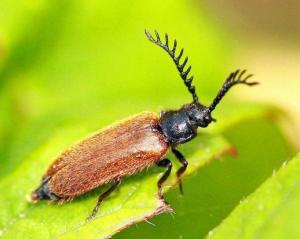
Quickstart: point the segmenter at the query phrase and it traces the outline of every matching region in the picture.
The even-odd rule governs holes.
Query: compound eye
[[[209,123],[211,120],[210,115],[209,117],[208,115],[204,117],[204,121],[207,123]]]

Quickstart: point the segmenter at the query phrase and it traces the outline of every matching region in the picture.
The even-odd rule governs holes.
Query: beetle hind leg
[[[179,185],[179,189],[182,196],[183,194],[182,180],[181,177],[184,172],[185,172],[188,165],[188,161],[185,158],[179,151],[174,148],[172,148],[172,151],[176,157],[182,165],[177,171],[176,173],[177,177],[177,181]]]
[[[113,183],[109,189],[101,194],[100,195],[98,199],[98,201],[96,205],[91,213],[88,217],[87,220],[91,220],[97,213],[99,209],[100,206],[104,200],[105,199],[120,185],[121,181],[121,179],[116,179]]]
[[[167,169],[166,171],[159,180],[157,184],[159,190],[158,193],[160,199],[163,199],[162,184],[166,181],[170,174],[172,168],[172,164],[170,160],[168,159],[164,159],[156,163],[160,167],[166,167]]]

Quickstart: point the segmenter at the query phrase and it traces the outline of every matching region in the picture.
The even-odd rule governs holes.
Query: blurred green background
[[[38,156],[57,134],[63,134],[67,127],[75,138],[86,134],[86,127],[88,132],[105,126],[115,121],[143,111],[159,111],[163,109],[177,108],[191,99],[169,57],[145,38],[144,29],[157,30],[162,34],[167,32],[172,40],[176,38],[180,47],[184,48],[195,76],[194,81],[201,103],[209,104],[230,72],[239,68],[247,68],[261,84],[254,88],[241,87],[233,90],[217,109],[215,114],[221,129],[212,130],[212,134],[221,135],[239,151],[238,159],[225,156],[204,166],[185,181],[185,195],[181,198],[175,189],[166,194],[167,200],[175,210],[175,214],[163,214],[150,220],[157,226],[145,222],[135,225],[114,236],[119,238],[203,238],[226,218],[242,199],[254,191],[284,162],[292,157],[299,149],[299,127],[300,109],[298,105],[300,80],[299,14],[300,8],[298,1],[218,1],[129,1],[32,0],[28,1],[2,0],[0,4],[0,184],[1,193],[0,235],[17,238],[35,238],[33,234],[25,234],[38,225],[37,220],[21,224],[23,229],[18,233],[9,227],[16,222],[14,214],[18,215],[29,206],[23,201],[27,192],[35,187],[51,158],[43,159]],[[46,218],[40,238],[56,238],[55,229],[47,231]],[[256,118],[252,114],[262,105],[267,105]],[[72,142],[62,139],[63,143],[57,146],[61,150]],[[99,238],[96,233],[86,238]],[[241,115],[240,120],[230,121]],[[16,191],[9,185],[15,185]]]

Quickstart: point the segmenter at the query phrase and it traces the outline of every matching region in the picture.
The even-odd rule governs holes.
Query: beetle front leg
[[[159,190],[158,193],[160,199],[163,199],[162,186],[162,184],[166,181],[170,174],[172,168],[172,164],[170,160],[168,159],[164,159],[156,163],[159,167],[166,167],[167,169],[166,171],[159,180],[157,184]]]
[[[179,185],[180,192],[183,196],[183,190],[181,177],[182,175],[185,171],[188,165],[188,161],[185,158],[179,151],[174,148],[172,148],[172,151],[176,157],[180,162],[182,165],[183,166],[179,168],[176,173],[177,177],[177,181]]]
[[[116,179],[113,183],[109,189],[101,194],[100,195],[98,199],[98,201],[95,207],[92,212],[88,217],[87,220],[91,220],[97,213],[101,204],[105,198],[106,198],[120,185],[121,181],[121,179]]]

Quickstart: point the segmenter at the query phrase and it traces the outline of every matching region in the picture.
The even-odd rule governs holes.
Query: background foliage
[[[162,33],[168,32],[171,38],[176,37],[180,47],[184,47],[190,59],[195,76],[195,83],[201,102],[209,104],[233,66],[229,63],[232,57],[231,36],[210,20],[209,16],[198,3],[190,1],[181,2],[165,1],[132,2],[122,1],[48,1],[44,0],[26,1],[3,0],[0,4],[0,160],[0,234],[5,238],[99,238],[114,234],[126,226],[153,216],[160,209],[169,209],[156,198],[156,182],[162,171],[155,168],[124,181],[121,188],[104,204],[96,220],[86,223],[85,218],[93,207],[102,188],[64,205],[41,203],[33,205],[26,201],[25,196],[38,185],[41,177],[47,166],[59,152],[90,132],[113,122],[145,110],[159,111],[166,108],[176,108],[191,100],[170,59],[159,49],[148,42],[143,33],[144,28],[155,29]],[[116,234],[116,238],[156,237],[161,238],[202,238],[223,221],[236,206],[294,154],[294,150],[280,128],[278,123],[284,113],[270,104],[244,103],[231,99],[224,100],[214,115],[219,122],[205,131],[192,143],[181,147],[190,162],[188,174],[193,175],[184,181],[185,196],[181,198],[177,190],[172,190],[165,196],[175,212],[162,214],[150,220],[157,226],[144,222]],[[234,159],[228,153],[233,146],[240,155]],[[174,184],[174,176],[167,182],[166,191]]]

